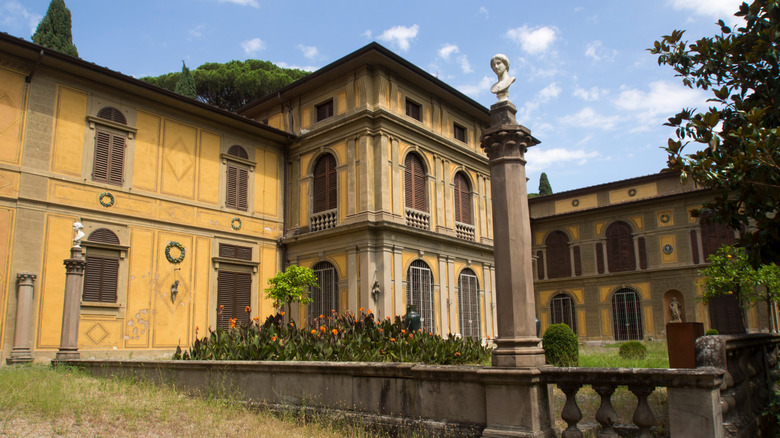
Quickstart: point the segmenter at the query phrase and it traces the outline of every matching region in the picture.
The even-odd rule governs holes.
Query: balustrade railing
[[[318,231],[332,228],[336,226],[337,220],[337,209],[332,209],[310,215],[310,231]]]
[[[456,235],[458,238],[470,241],[475,241],[475,226],[459,222],[455,222]]]
[[[426,230],[430,230],[430,214],[422,211],[409,208],[405,208],[405,212],[406,222],[407,225],[416,228]]]

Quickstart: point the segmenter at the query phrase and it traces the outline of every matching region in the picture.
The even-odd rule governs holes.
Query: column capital
[[[17,273],[17,281],[20,283],[28,283],[26,282],[32,283],[36,280],[37,276],[36,274],[28,272],[19,272],[21,273]]]
[[[516,158],[523,159],[525,153],[529,147],[537,145],[541,142],[530,134],[530,130],[524,126],[516,125],[502,125],[500,126],[492,127],[485,131],[480,139],[481,143],[481,147],[491,161],[496,159],[505,158]]]

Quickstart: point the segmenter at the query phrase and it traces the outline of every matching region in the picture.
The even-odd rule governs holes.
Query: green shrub
[[[629,341],[622,344],[619,349],[619,355],[621,358],[633,360],[640,360],[646,358],[648,354],[648,348],[639,341]]]
[[[578,366],[579,356],[579,346],[577,336],[567,324],[562,323],[560,324],[554,324],[548,327],[543,336],[543,348],[545,352],[545,357],[548,364],[560,367],[574,367]]]
[[[376,321],[373,312],[364,313],[361,308],[361,314],[338,314],[334,311],[328,316],[322,315],[309,321],[305,327],[298,327],[295,322],[285,323],[282,314],[268,317],[263,324],[256,317],[253,322],[242,324],[231,318],[231,328],[227,330],[219,328],[212,330],[203,338],[196,338],[189,350],[175,353],[173,360],[263,360],[401,362],[415,362],[444,365],[455,364],[476,364],[490,362],[490,349],[482,345],[479,340],[450,336],[446,339],[438,335],[422,331],[410,332],[400,317]]]
[[[712,329],[708,329],[705,333],[705,335],[718,335],[719,333],[717,329],[711,328]]]

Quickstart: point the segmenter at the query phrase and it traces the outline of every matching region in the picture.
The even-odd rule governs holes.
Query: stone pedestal
[[[526,127],[516,124],[516,108],[510,101],[502,101],[491,106],[491,127],[485,131],[481,139],[481,146],[489,158],[492,199],[496,289],[497,347],[493,350],[492,365],[498,367],[534,367],[545,365],[544,352],[540,347],[535,324],[535,300],[532,269],[532,241],[526,184],[525,160],[524,155],[528,147],[539,144]]]
[[[25,363],[32,362],[32,357],[30,343],[30,332],[33,302],[34,282],[37,275],[30,273],[19,273],[17,276],[17,300],[16,319],[14,335],[14,345],[10,357],[6,359],[8,364]]]
[[[544,438],[551,438],[556,436],[552,424],[552,386],[544,383],[541,378],[541,371],[536,368],[514,369],[496,369],[486,368],[478,372],[484,382],[486,403],[485,405],[487,425],[481,437],[501,438],[505,437]]]
[[[83,259],[81,247],[75,246],[71,248],[71,258],[64,260],[64,264],[66,267],[66,277],[63,310],[61,337],[60,347],[56,356],[56,360],[80,359],[80,355],[78,351],[78,329],[80,314],[80,309],[83,286],[83,277],[86,263]]]
[[[696,357],[695,347],[696,339],[704,335],[703,323],[695,322],[671,322],[666,325],[668,356],[670,368],[696,368]]]

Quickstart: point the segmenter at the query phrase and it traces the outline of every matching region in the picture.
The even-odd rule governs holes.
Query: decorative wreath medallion
[[[571,205],[575,207],[579,206],[580,202],[578,199],[574,199],[573,201],[572,199]]]
[[[669,214],[668,213],[664,213],[660,215],[660,221],[663,223],[667,223],[669,222],[671,218]]]
[[[663,248],[663,252],[668,255],[672,253],[673,251],[674,250],[672,245],[670,244],[666,244]]]
[[[634,190],[633,188],[628,190],[628,195],[631,197],[635,196],[637,192],[635,188]]]
[[[171,263],[177,264],[182,262],[184,260],[186,251],[183,245],[178,242],[172,241],[166,245],[165,250],[165,255],[167,260]],[[177,248],[179,251],[179,256],[174,258],[171,254],[171,248]]]
[[[115,199],[113,195],[109,192],[104,192],[100,194],[98,199],[100,204],[104,207],[110,207],[114,205],[115,201]]]
[[[235,217],[231,219],[231,225],[232,229],[236,230],[240,230],[242,226],[242,222],[240,218],[236,217]]]

